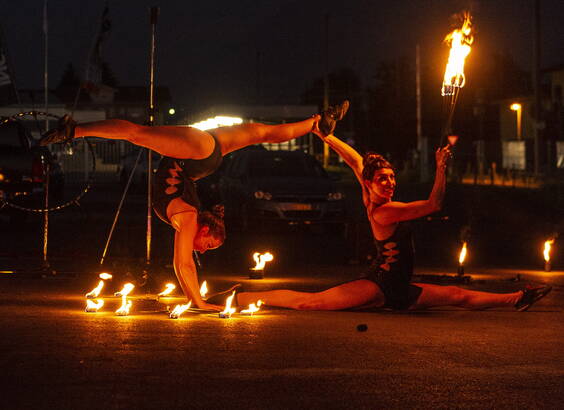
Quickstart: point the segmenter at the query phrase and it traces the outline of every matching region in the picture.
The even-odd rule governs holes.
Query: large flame
[[[100,280],[97,286],[91,291],[84,296],[88,299],[94,299],[98,297],[101,291],[104,286],[104,284],[103,280]]]
[[[252,316],[254,313],[260,310],[260,306],[263,304],[262,300],[258,300],[255,306],[255,302],[250,304],[248,309],[241,310],[240,314],[248,315]]]
[[[131,300],[127,300],[127,296],[123,296],[122,299],[122,304],[118,310],[115,311],[116,315],[121,316],[127,316],[129,313],[130,309],[132,305],[132,301]]]
[[[550,256],[552,244],[554,243],[554,239],[550,239],[550,240],[545,241],[544,245],[543,254],[545,262],[549,262],[550,260]]]
[[[468,243],[464,242],[460,252],[459,255],[459,263],[461,266],[464,262],[467,255],[467,244]]]
[[[172,311],[169,316],[172,319],[178,319],[182,313],[183,313],[190,308],[192,302],[191,300],[188,304],[180,305],[176,305],[174,309]]]
[[[88,312],[97,312],[104,305],[104,301],[101,299],[96,300],[96,301],[90,299],[86,299],[86,306],[85,311]]]
[[[110,274],[106,272],[104,272],[99,274],[99,278],[103,280],[109,280],[113,278],[114,277]]]
[[[450,46],[450,51],[448,60],[445,71],[442,87],[442,96],[454,95],[455,88],[462,88],[465,84],[464,66],[465,60],[471,50],[471,45],[473,41],[471,18],[470,13],[464,13],[464,21],[460,29],[456,29],[445,37],[444,41]]]
[[[126,296],[132,291],[135,286],[134,285],[130,283],[126,283],[122,289],[114,294],[114,296],[116,296],[121,297]]]
[[[130,283],[126,283],[120,291],[115,293],[115,296],[121,296],[122,300],[122,304],[115,313],[120,316],[124,316],[128,315],[132,304],[131,300],[127,300],[127,295],[134,289],[134,285]]]
[[[207,281],[206,283],[205,279],[201,286],[200,290],[200,294],[202,298],[206,298],[205,297],[208,292]]]
[[[269,252],[262,254],[258,252],[253,253],[253,258],[255,261],[256,265],[251,269],[254,270],[262,270],[265,268],[266,262],[269,262],[273,260],[273,255]]]
[[[226,300],[226,302],[225,307],[223,311],[219,313],[219,316],[223,318],[231,317],[232,314],[236,312],[236,308],[232,308],[231,306],[233,299],[235,295],[235,291],[233,291],[233,293]]]
[[[167,283],[165,286],[165,288],[162,292],[157,295],[159,296],[165,296],[170,294],[176,287],[175,285],[171,283]]]

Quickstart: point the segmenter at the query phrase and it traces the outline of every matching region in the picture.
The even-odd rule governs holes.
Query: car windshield
[[[318,162],[312,157],[305,155],[288,155],[272,153],[260,153],[262,154],[252,155],[248,171],[250,177],[294,177],[298,176],[305,177],[327,177],[326,173]]]

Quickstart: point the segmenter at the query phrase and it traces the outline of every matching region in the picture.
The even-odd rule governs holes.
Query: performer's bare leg
[[[171,126],[143,126],[123,120],[115,119],[88,123],[78,124],[75,129],[75,137],[93,136],[108,139],[123,139],[137,145],[151,149],[163,155],[175,158],[183,158],[200,159],[205,158],[211,154],[214,148],[214,143],[211,134],[215,135],[220,144],[223,155],[246,146],[266,142],[277,143],[284,142],[311,132],[319,116],[315,116],[300,122],[275,125],[268,125],[257,123],[250,123],[233,126],[217,128],[208,132],[191,127]]]
[[[218,128],[210,131],[216,136],[222,148],[222,154],[224,155],[228,153],[247,146],[262,143],[282,143],[307,134],[311,132],[316,122],[317,122],[321,116],[317,115],[302,121],[275,125],[269,125],[257,123],[248,123],[227,127]]]
[[[210,155],[214,147],[214,141],[209,133],[192,127],[166,126],[144,126],[118,119],[113,119],[88,123],[78,124],[75,129],[75,137],[82,137],[93,136],[108,139],[122,139],[143,147],[148,148],[168,157],[181,158],[202,159]]]
[[[523,292],[521,291],[503,294],[468,290],[454,286],[445,286],[417,283],[412,284],[422,288],[423,290],[416,303],[416,304],[409,309],[423,309],[442,306],[452,306],[470,309],[483,309],[499,307],[513,307],[521,299]]]
[[[261,299],[266,305],[289,308],[299,310],[341,310],[363,305],[369,302],[381,302],[375,306],[382,306],[384,302],[384,297],[379,287],[373,282],[366,280],[357,280],[336,286],[321,292],[312,293],[287,290],[277,290],[261,292],[242,292],[237,294],[237,301],[240,306],[246,306]]]

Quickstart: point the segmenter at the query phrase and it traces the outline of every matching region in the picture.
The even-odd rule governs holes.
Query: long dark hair
[[[198,225],[201,227],[206,225],[209,229],[209,233],[214,237],[222,242],[226,239],[226,235],[224,219],[224,205],[216,205],[212,207],[211,211],[203,211],[198,214]]]
[[[372,180],[376,171],[380,169],[387,168],[394,170],[394,169],[390,162],[385,159],[382,155],[372,152],[367,152],[363,157],[363,164],[362,179],[371,181]]]

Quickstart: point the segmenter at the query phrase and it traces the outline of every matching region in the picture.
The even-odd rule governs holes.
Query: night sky
[[[464,9],[472,9],[477,30],[475,46],[470,56],[474,64],[485,60],[494,52],[509,52],[523,69],[530,69],[532,49],[532,16],[533,0],[499,0],[475,1],[443,0],[398,0],[390,2],[362,0],[267,0],[164,1],[121,0],[109,2],[112,29],[104,45],[103,55],[121,85],[144,85],[148,82],[149,6],[160,6],[157,43],[157,84],[170,86],[175,103],[192,106],[216,103],[243,103],[257,100],[257,74],[260,70],[260,99],[262,103],[298,103],[300,95],[313,80],[324,73],[324,13],[330,13],[330,70],[348,66],[359,74],[364,85],[369,85],[378,62],[414,54],[415,43],[421,43],[423,64],[436,65],[438,71],[443,71],[446,52],[441,40],[450,29],[449,16]],[[49,49],[50,87],[56,87],[68,62],[83,70],[105,2],[49,0]],[[20,88],[41,88],[43,84],[44,41],[42,31],[43,0],[0,0],[0,22]],[[542,0],[541,4],[542,32],[542,65],[546,67],[564,63],[564,2],[560,0]],[[257,52],[262,53],[260,68],[257,62]]]

